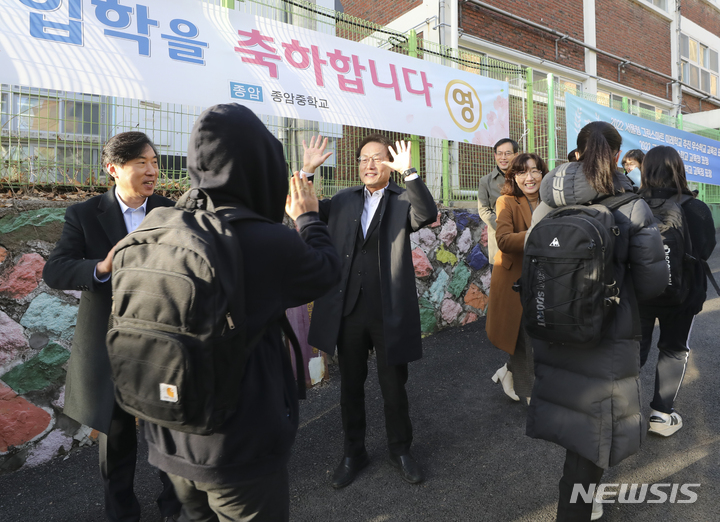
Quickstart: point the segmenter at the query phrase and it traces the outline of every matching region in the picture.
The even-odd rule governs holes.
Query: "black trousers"
[[[412,427],[409,415],[409,405],[405,387],[408,377],[408,364],[394,365],[387,364],[381,313],[369,306],[370,301],[362,290],[356,304],[351,313],[343,318],[338,339],[338,355],[341,378],[341,409],[344,434],[344,456],[349,457],[357,457],[365,451],[366,416],[364,387],[368,372],[368,356],[373,347],[376,349],[378,377],[384,403],[385,426],[390,454],[401,455],[408,453],[412,440]]]
[[[109,433],[99,435],[99,465],[104,487],[106,517],[113,522],[138,522],[140,518],[140,506],[133,490],[137,453],[137,431],[135,417],[127,413],[115,403]],[[164,472],[159,471],[163,488],[156,502],[162,516],[167,517],[180,512],[181,507],[169,478]]]
[[[689,340],[694,320],[694,314],[687,310],[678,312],[674,308],[662,313],[653,313],[640,309],[640,315],[642,331],[641,350],[641,367],[646,363],[652,344],[652,336],[656,317],[659,323],[660,334],[657,346],[659,351],[655,380],[654,395],[653,400],[650,405],[652,409],[669,414],[673,412],[673,406],[685,374],[690,350],[689,345]]]
[[[287,522],[289,518],[289,484],[287,467],[280,471],[267,476],[231,484],[216,484],[196,482],[171,474],[169,476],[182,503],[182,520],[194,522],[239,522],[243,521],[264,522]]]
[[[576,484],[582,487],[583,491],[587,492],[591,484],[599,486],[604,470],[589,460],[567,449],[562,478],[559,483],[559,498],[556,522],[581,522],[590,521],[592,510],[592,502],[585,503],[581,495],[576,495],[575,503],[571,503],[573,490]]]

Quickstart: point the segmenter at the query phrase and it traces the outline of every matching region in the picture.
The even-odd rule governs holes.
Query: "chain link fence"
[[[160,189],[182,191],[188,187],[186,153],[190,131],[203,108],[169,103],[35,89],[22,86],[0,85],[0,186],[17,188],[37,186],[94,188],[111,183],[100,162],[102,144],[113,135],[127,130],[139,130],[148,134],[158,147],[161,167]],[[607,102],[553,81],[553,75],[534,83],[531,69],[487,57],[481,53],[447,48],[424,39],[422,34],[405,34],[301,0],[257,0],[238,2],[231,0],[199,0],[377,47],[509,83],[508,127],[510,137],[519,143],[522,150],[536,153],[547,160],[551,168],[567,160],[567,152],[564,95],[568,92],[602,104]],[[340,189],[357,184],[356,146],[361,137],[371,132],[383,132],[394,142],[401,139],[412,141],[414,161],[437,200],[447,205],[475,206],[479,179],[495,167],[492,148],[468,142],[460,143],[434,138],[297,119],[261,116],[264,123],[284,145],[289,173],[302,167],[302,142],[319,133],[329,138],[329,149],[333,154],[320,169],[321,179],[318,186],[323,196],[331,196]],[[702,128],[656,112],[633,108],[636,115],[720,141],[720,131]],[[698,187],[706,202],[720,202],[720,187],[707,185]],[[627,103],[612,99],[613,108],[627,111]]]

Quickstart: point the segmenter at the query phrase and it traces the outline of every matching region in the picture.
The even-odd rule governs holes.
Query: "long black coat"
[[[111,282],[99,283],[94,280],[94,270],[97,263],[104,259],[115,244],[128,233],[113,188],[106,193],[70,207],[66,211],[63,231],[43,270],[43,278],[50,288],[82,291],[66,381],[64,414],[105,434],[109,430],[115,398],[110,365],[105,342],[111,310],[112,298]],[[150,212],[153,208],[174,205],[173,201],[154,194],[148,198],[146,213]]]
[[[384,335],[388,363],[392,365],[407,363],[421,358],[421,328],[414,269],[409,238],[411,233],[436,220],[437,216],[437,207],[431,194],[422,180],[418,178],[406,183],[407,189],[402,189],[391,180],[383,195],[387,200],[383,216],[379,224],[379,265],[380,269]],[[335,350],[342,318],[343,304],[364,204],[363,184],[340,191],[333,198],[320,201],[320,218],[328,224],[331,237],[343,263],[341,282],[329,292],[315,302],[308,339],[309,344],[332,355]]]

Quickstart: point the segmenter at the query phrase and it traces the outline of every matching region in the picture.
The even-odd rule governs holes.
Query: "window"
[[[683,82],[700,89],[714,96],[718,96],[718,73],[720,73],[718,59],[718,51],[708,47],[684,34],[681,34],[681,44],[682,78]]]
[[[3,92],[0,96],[0,127],[4,131],[6,125],[10,119],[10,103],[9,101],[10,97],[9,93]]]
[[[665,109],[631,98],[625,97],[627,100],[627,107],[628,113],[641,117],[645,119],[663,122],[669,117],[669,111]],[[606,91],[597,90],[597,103],[604,106],[618,110],[623,111],[623,96]]]
[[[35,94],[16,92],[2,94],[2,107],[0,111],[2,115],[2,125],[8,124],[3,130],[27,132],[33,131],[52,132],[93,136],[99,136],[101,129],[101,107],[97,96],[82,96],[81,100],[65,100],[50,96],[42,96]]]
[[[554,75],[554,83],[556,84],[556,88],[564,92],[569,92],[570,94],[577,95],[581,92],[582,87],[581,83]],[[533,83],[547,79],[547,73],[540,71],[533,70]]]

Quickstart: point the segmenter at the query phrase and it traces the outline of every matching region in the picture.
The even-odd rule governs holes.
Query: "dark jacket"
[[[646,427],[640,411],[639,342],[640,326],[632,319],[637,316],[636,297],[644,299],[658,295],[664,288],[668,275],[661,238],[647,204],[640,198],[622,206],[613,213],[621,234],[615,241],[615,276],[620,288],[619,303],[615,316],[599,345],[592,347],[560,345],[533,340],[536,379],[528,412],[527,433],[531,437],[549,440],[575,452],[603,468],[615,465],[638,450],[646,432]],[[591,202],[601,196],[590,186],[582,170],[582,162],[562,164],[544,177],[540,191],[542,202],[533,214],[533,225],[553,208]],[[632,190],[626,177],[618,175],[615,180],[616,192]]]
[[[61,237],[49,257],[43,271],[43,278],[50,288],[82,291],[66,381],[64,414],[107,435],[115,402],[110,365],[105,342],[112,302],[112,291],[111,282],[97,283],[93,277],[95,266],[104,259],[115,244],[128,233],[113,188],[104,194],[67,208]],[[148,198],[146,209],[147,214],[154,208],[175,205],[171,200],[157,195],[153,195]]]
[[[384,335],[388,364],[403,364],[422,358],[421,328],[414,269],[409,238],[411,233],[436,220],[437,208],[433,198],[423,181],[419,178],[406,182],[407,189],[403,189],[391,180],[385,191],[384,211],[378,226],[378,260],[381,283],[382,309]],[[308,340],[309,344],[330,354],[334,353],[342,318],[343,306],[356,244],[364,204],[363,185],[341,190],[333,198],[320,201],[320,217],[328,226],[334,244],[342,261],[342,280],[322,297],[315,302]]]
[[[145,423],[145,433],[148,441],[150,462],[165,471],[194,481],[227,484],[274,473],[286,466],[298,426],[297,390],[288,352],[281,338],[281,329],[277,321],[287,309],[312,301],[338,282],[340,262],[325,226],[314,211],[298,217],[299,233],[281,224],[288,185],[286,168],[281,144],[249,109],[236,104],[214,106],[201,115],[192,132],[189,145],[188,166],[193,187],[204,187],[216,202],[240,206],[257,215],[259,221],[245,220],[233,223],[244,257],[244,276],[248,330],[247,337],[252,339],[266,324],[270,326],[250,356],[244,375],[237,385],[243,389],[236,413],[216,433],[206,436],[188,434]]]
[[[689,309],[694,314],[698,314],[702,309],[707,296],[707,278],[700,260],[708,260],[716,245],[716,232],[711,210],[704,202],[692,197],[692,193],[688,190],[683,193],[692,198],[682,205],[683,210],[686,217],[687,225],[692,244],[692,254],[698,261],[694,267],[694,278],[690,286],[690,292],[684,303],[677,310]],[[640,195],[644,197],[670,199],[678,193],[675,188],[655,188],[641,190]],[[667,313],[667,307],[654,307],[641,303],[641,307],[651,312]]]
[[[496,206],[497,199],[500,197],[502,188],[505,182],[505,174],[496,166],[490,173],[480,179],[478,190],[478,209],[479,215],[487,226],[488,248],[488,259],[491,265],[495,263],[495,259],[498,249],[496,238],[497,219]]]

